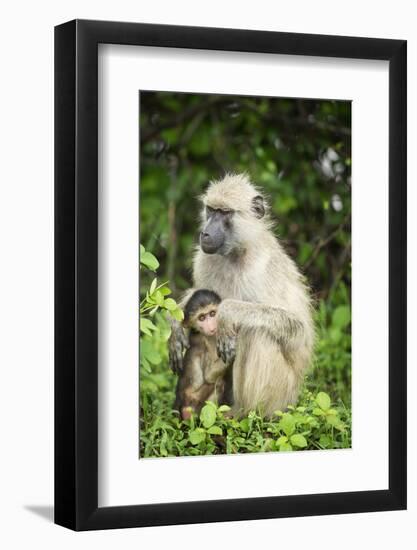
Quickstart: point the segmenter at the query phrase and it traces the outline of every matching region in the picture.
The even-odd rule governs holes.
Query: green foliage
[[[167,282],[158,285],[157,278],[154,278],[150,286],[140,304],[140,331],[150,336],[153,331],[158,329],[146,315],[153,316],[157,311],[162,310],[168,311],[173,318],[181,321],[183,318],[183,313],[173,298],[166,298],[167,295],[171,294],[171,290],[167,286]],[[140,261],[141,267],[145,267],[155,272],[159,264],[158,260],[149,252],[145,251],[144,247],[141,244],[141,252]]]
[[[316,309],[316,318],[317,336],[315,350],[315,357],[313,369],[308,373],[307,380],[308,387],[315,393],[322,391],[337,396],[349,408],[351,401],[351,341],[350,318],[351,318],[349,293],[344,283],[340,282],[337,288],[332,289],[326,301],[320,301]]]
[[[140,264],[146,267],[152,271],[156,271],[159,266],[159,263],[155,256],[151,253],[145,250],[145,247],[142,245],[140,245]]]
[[[336,405],[331,403],[330,396],[322,392],[315,396],[310,391],[304,390],[298,407],[290,407],[287,412],[277,411],[271,419],[266,419],[254,411],[241,420],[229,417],[229,406],[218,406],[210,401],[206,403],[199,416],[193,416],[187,420],[181,420],[176,412],[171,410],[173,394],[165,400],[148,400],[147,409],[143,411],[140,439],[142,457],[161,456],[191,456],[213,454],[225,454],[279,451],[291,451],[338,448],[346,448],[351,446],[350,413],[342,404]]]
[[[152,371],[152,366],[158,366],[166,356],[166,349],[159,348],[166,348],[166,343],[170,335],[170,327],[166,317],[167,312],[174,318],[180,321],[183,319],[183,312],[172,298],[166,298],[171,292],[166,282],[158,285],[158,278],[153,278],[152,282],[144,297],[140,303],[140,331],[141,335],[140,346],[141,383],[143,376],[146,385],[146,378]],[[144,267],[148,271],[155,271],[159,266],[159,262],[155,256],[140,245],[140,260],[141,274]]]

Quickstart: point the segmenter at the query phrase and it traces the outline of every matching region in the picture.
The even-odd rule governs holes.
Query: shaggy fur
[[[236,336],[236,355],[233,366],[233,385],[234,411],[238,416],[256,408],[267,416],[296,402],[304,374],[311,360],[314,338],[311,303],[308,289],[298,269],[271,231],[272,226],[268,214],[259,219],[253,211],[252,200],[263,193],[250,182],[246,174],[228,175],[220,181],[212,182],[202,198],[203,204],[212,208],[234,210],[232,238],[227,247],[228,253],[224,255],[207,255],[198,247],[194,259],[193,270],[194,288],[211,289],[222,298],[218,314],[218,344],[223,345]],[[206,221],[203,208],[202,223]]]

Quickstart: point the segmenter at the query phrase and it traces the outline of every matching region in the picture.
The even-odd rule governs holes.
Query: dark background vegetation
[[[140,92],[140,242],[159,259],[158,280],[168,282],[174,298],[191,285],[191,263],[193,246],[197,242],[199,205],[198,198],[212,179],[219,179],[227,172],[247,172],[254,183],[260,186],[270,198],[273,217],[276,221],[276,233],[307,278],[315,300],[318,335],[314,368],[308,376],[307,387],[314,392],[326,390],[334,401],[350,407],[350,302],[351,266],[351,103],[344,101],[192,94],[160,92]],[[141,281],[142,294],[148,288],[152,277],[142,272]]]

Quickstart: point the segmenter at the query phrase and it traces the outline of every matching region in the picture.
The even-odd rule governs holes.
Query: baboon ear
[[[256,196],[252,199],[252,204],[251,208],[255,215],[258,219],[262,218],[265,214],[265,207],[263,197],[260,195]]]

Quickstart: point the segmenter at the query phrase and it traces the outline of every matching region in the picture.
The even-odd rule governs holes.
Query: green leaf
[[[159,289],[159,292],[164,296],[171,294],[171,290],[168,287],[164,286]]]
[[[140,358],[141,362],[144,360],[154,365],[161,364],[162,358],[158,351],[153,347],[153,341],[142,338],[140,342]]]
[[[331,404],[331,402],[330,398],[328,394],[324,392],[320,392],[316,397],[316,402],[320,408],[324,411],[326,411],[330,408]]]
[[[340,418],[336,415],[328,415],[326,418],[327,423],[332,426],[335,426],[339,424],[340,422]]]
[[[242,431],[247,432],[249,431],[249,422],[248,418],[245,418],[241,420],[239,424]]]
[[[154,293],[153,297],[157,305],[161,307],[164,306],[164,298],[160,290],[158,290]]]
[[[148,335],[152,335],[152,331],[158,330],[157,329],[157,328],[152,321],[144,317],[140,317],[140,331]]]
[[[150,352],[146,353],[145,357],[150,363],[154,365],[158,365],[161,363],[162,359],[161,355],[155,350],[151,350]]]
[[[282,418],[279,423],[280,427],[284,432],[287,436],[289,436],[294,432],[295,428],[295,422],[293,418],[290,414],[286,413],[284,413]]]
[[[141,357],[140,362],[141,367],[146,371],[146,372],[151,373],[152,371],[151,367],[149,363],[146,359],[145,357]]]
[[[226,412],[231,410],[231,407],[227,405],[223,404],[218,407],[218,411],[221,412]]]
[[[328,436],[323,434],[323,435],[320,436],[319,443],[322,447],[327,448],[328,448],[331,446],[332,442],[331,438]]]
[[[345,432],[346,430],[346,423],[345,425],[342,421],[338,422],[335,426],[336,429],[342,432]]]
[[[202,423],[205,428],[209,428],[215,423],[216,419],[216,409],[212,406],[208,404],[201,409],[200,415],[200,419]]]
[[[169,311],[173,311],[177,309],[178,307],[175,301],[171,298],[167,298],[164,302],[164,307]]]
[[[293,450],[291,444],[288,443],[284,443],[279,446],[279,451],[282,452],[286,452],[291,451]]]
[[[341,332],[340,328],[336,327],[331,327],[329,330],[329,334],[330,338],[334,343],[338,343],[340,340],[342,336],[342,332]]]
[[[189,433],[189,441],[190,441],[192,445],[197,445],[206,439],[206,432],[200,428],[197,428]]]
[[[334,311],[332,317],[332,322],[333,326],[343,330],[346,327],[350,324],[351,318],[350,307],[346,305],[339,305]]]
[[[182,321],[184,319],[184,315],[183,311],[179,308],[176,309],[170,312],[170,315],[175,319],[178,321]]]
[[[288,438],[286,436],[282,436],[278,438],[276,443],[279,445],[281,445],[288,442]]]
[[[266,168],[270,171],[275,173],[277,168],[275,162],[272,160],[268,160],[266,163]]]
[[[222,429],[218,426],[214,425],[209,428],[208,427],[207,433],[211,434],[212,435],[222,435]]]
[[[319,416],[323,416],[325,414],[323,410],[319,408],[314,408],[312,412],[314,415]]]
[[[149,336],[152,336],[152,332],[147,328],[145,327],[141,327],[140,329],[142,333],[143,333]]]
[[[162,362],[162,358],[157,351],[151,348],[145,351],[144,351],[142,355],[142,359],[144,359],[153,365],[158,365]],[[143,344],[140,345],[143,346]]]
[[[154,278],[151,284],[149,291],[150,295],[151,293],[152,295],[155,290],[157,285],[157,278]]]
[[[300,448],[304,448],[307,447],[307,441],[303,435],[299,434],[295,434],[291,436],[290,440],[291,444],[295,446]]]
[[[169,338],[171,334],[171,326],[167,323],[162,323],[158,325],[161,340],[164,342],[166,342]]]
[[[140,263],[152,271],[156,271],[159,266],[159,263],[155,256],[151,253],[146,251],[142,252],[141,250],[140,259]]]

